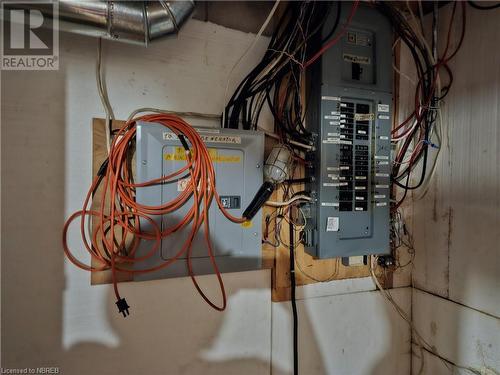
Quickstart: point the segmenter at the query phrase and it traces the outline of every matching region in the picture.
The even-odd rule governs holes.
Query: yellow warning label
[[[208,151],[211,158],[212,162],[217,163],[241,163],[241,156],[237,155],[221,155],[216,148],[209,148]],[[175,147],[173,153],[165,153],[163,156],[165,160],[174,161],[181,161],[186,160],[186,150],[182,147]]]
[[[241,227],[246,228],[251,228],[253,224],[252,225],[252,221],[248,220],[246,222],[245,220],[242,224],[241,222]]]

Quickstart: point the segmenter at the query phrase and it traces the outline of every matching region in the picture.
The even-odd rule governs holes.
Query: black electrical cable
[[[341,1],[337,1],[336,3],[337,5],[337,9],[336,18],[334,24],[328,34],[323,38],[322,39],[322,43],[324,43],[330,39],[335,32],[338,26],[340,20],[341,10]]]
[[[305,178],[299,178],[287,179],[283,181],[284,183],[291,184],[296,184],[309,183],[313,180],[312,179],[311,177],[307,177]]]
[[[498,3],[491,5],[482,5],[478,4],[474,1],[469,0],[468,3],[470,6],[476,9],[481,10],[490,10],[500,8],[500,3]]]
[[[293,351],[294,371],[294,375],[298,375],[298,315],[296,301],[296,281],[295,272],[294,239],[295,233],[293,223],[292,211],[291,209],[289,214],[290,222],[289,239],[290,261],[290,272],[291,294],[291,301],[293,320]]]
[[[302,142],[310,138],[311,134],[306,130],[303,120],[304,107],[301,94],[302,76],[302,62],[308,58],[308,41],[322,29],[333,6],[333,2],[290,2],[285,12],[279,20],[268,47],[262,59],[252,71],[242,80],[226,105],[223,127],[240,128],[240,122],[243,129],[256,129],[263,106],[267,104],[273,115],[277,132],[285,143],[291,140]]]

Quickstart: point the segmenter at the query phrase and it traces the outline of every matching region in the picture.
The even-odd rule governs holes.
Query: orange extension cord
[[[235,223],[242,223],[246,219],[232,216],[225,210],[216,189],[216,178],[212,162],[206,146],[194,128],[177,116],[165,114],[154,114],[139,117],[128,122],[119,130],[112,143],[106,168],[93,181],[87,193],[82,209],[72,214],[65,223],[63,230],[63,248],[66,255],[71,262],[80,268],[92,272],[96,272],[111,269],[114,289],[117,300],[121,300],[117,285],[116,271],[132,274],[153,272],[168,266],[185,253],[189,274],[197,291],[210,306],[222,312],[226,306],[226,295],[222,278],[217,266],[209,233],[209,220],[208,211],[214,196],[219,208],[226,218]],[[181,139],[186,150],[186,165],[172,174],[141,183],[133,183],[130,158],[136,131],[136,121],[159,123],[172,131]],[[199,285],[193,272],[191,258],[193,240],[203,224],[204,235],[209,257],[218,280],[222,297],[222,305],[218,306],[207,297]],[[183,176],[191,176],[187,188],[170,201],[157,206],[148,206],[137,203],[135,199],[136,188],[166,183]],[[189,237],[175,256],[150,268],[141,269],[131,268],[131,264],[143,261],[159,251],[162,238],[190,226]],[[70,224],[80,217],[80,228],[83,244],[92,257],[99,265],[93,266],[82,262],[74,256],[68,246],[67,235]],[[191,207],[185,216],[176,224],[161,230],[152,217],[172,213],[188,202],[193,197]],[[101,181],[103,185],[101,192],[101,203],[99,210],[90,210],[92,197]],[[141,240],[154,240],[150,250],[144,255],[136,258],[135,254]],[[98,218],[92,237],[87,239],[85,228],[85,221],[92,216]],[[152,233],[140,229],[140,217],[150,223],[153,229]],[[133,238],[129,247],[125,249],[128,238]],[[187,139],[191,145],[190,150],[185,140]]]

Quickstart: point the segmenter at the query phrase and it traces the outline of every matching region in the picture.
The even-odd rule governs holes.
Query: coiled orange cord
[[[177,260],[185,253],[189,274],[196,289],[207,303],[216,310],[223,311],[226,306],[226,295],[222,278],[217,266],[209,233],[209,220],[208,211],[214,197],[219,208],[226,218],[235,223],[242,223],[246,219],[233,216],[226,211],[217,192],[215,171],[207,148],[196,130],[186,122],[175,115],[162,114],[140,116],[128,122],[119,130],[112,143],[107,163],[99,175],[95,177],[87,193],[82,210],[77,211],[68,218],[63,229],[63,248],[66,255],[71,262],[82,269],[92,272],[96,272],[111,269],[114,289],[118,301],[122,300],[118,291],[116,271],[133,274],[153,272],[168,266]],[[191,144],[190,151],[186,150],[186,165],[172,174],[141,183],[133,183],[130,158],[136,131],[136,121],[158,123],[168,128],[180,138],[184,137]],[[193,240],[203,224],[208,255],[219,283],[222,299],[220,306],[212,302],[201,289],[193,272],[191,258]],[[155,207],[137,203],[135,199],[136,188],[166,183],[180,176],[191,176],[185,190],[171,200]],[[189,236],[175,256],[152,267],[143,269],[131,268],[131,264],[138,263],[153,256],[160,249],[161,239],[181,229],[187,230],[190,224]],[[97,260],[98,266],[86,264],[75,257],[68,246],[67,235],[70,224],[80,217],[80,228],[83,244],[93,259]],[[188,202],[192,196],[192,206],[178,223],[161,230],[152,217],[174,212]],[[101,182],[103,185],[100,208],[96,210],[89,210],[93,194]],[[141,240],[154,240],[150,250],[139,258],[135,254]],[[91,239],[86,235],[85,222],[91,215],[98,219]],[[150,223],[153,231],[140,230],[140,217]],[[126,249],[127,240],[132,236],[132,240]]]

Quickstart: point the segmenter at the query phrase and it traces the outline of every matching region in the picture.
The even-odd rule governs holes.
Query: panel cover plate
[[[226,129],[196,128],[207,146],[215,169],[217,190],[231,214],[239,218],[262,183],[262,172],[264,145],[264,136],[261,132]],[[236,224],[225,218],[214,200],[209,210],[210,235],[220,272],[230,272],[257,269],[261,268],[261,211],[256,215],[251,224]],[[136,166],[138,183],[170,174],[186,165],[185,151],[175,134],[160,124],[137,122],[137,147]],[[187,173],[169,183],[141,188],[137,188],[137,203],[147,205],[159,205],[175,198],[184,191],[189,178]],[[188,225],[182,230],[172,234],[161,240],[161,252],[142,262],[135,265],[136,270],[163,264],[177,255],[192,229],[192,225]],[[205,228],[201,227],[193,242],[192,251],[194,274],[206,274],[213,273],[204,237]],[[187,276],[186,253],[179,256],[177,261],[153,273],[137,274],[133,279],[140,280]],[[183,218],[192,204],[192,197],[188,202],[174,213],[153,218],[163,230],[173,226]],[[144,255],[152,247],[152,241],[143,241],[138,248],[138,256]],[[148,224],[145,219],[140,222],[147,230]]]
[[[387,19],[375,9],[361,4],[346,32],[336,46],[327,50],[309,72],[310,99],[307,126],[316,136],[317,151],[308,155],[309,166],[306,170],[306,175],[314,178],[307,188],[315,199],[310,205],[310,216],[304,232],[304,240],[307,252],[318,258],[346,257],[389,253],[390,205],[390,175],[391,171],[390,140],[392,109],[392,35],[391,26]],[[340,24],[344,24],[349,14],[351,5],[343,3]],[[323,28],[328,32],[335,21],[336,12],[332,12]]]

